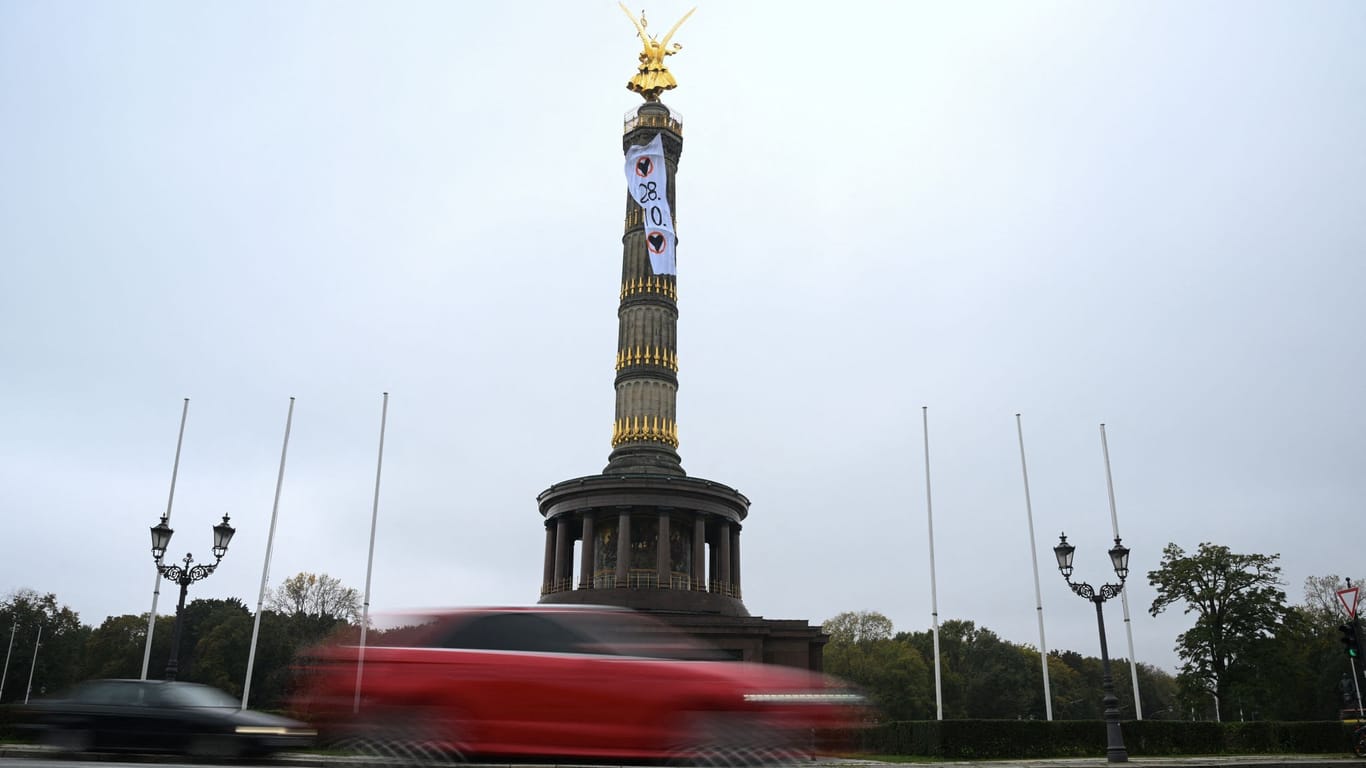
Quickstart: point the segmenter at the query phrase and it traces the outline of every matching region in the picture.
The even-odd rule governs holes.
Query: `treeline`
[[[1306,578],[1304,603],[1289,606],[1282,588],[1277,555],[1240,554],[1206,542],[1192,553],[1169,543],[1159,567],[1146,575],[1158,594],[1148,612],[1155,615],[1171,607],[1182,607],[1194,625],[1175,638],[1174,649],[1182,663],[1176,676],[1140,661],[1136,669],[1144,719],[1312,721],[1337,719],[1342,709],[1356,704],[1349,663],[1336,630],[1344,619],[1336,595],[1349,582],[1335,575]],[[1045,719],[1042,665],[1037,647],[1009,642],[971,621],[953,620],[941,624],[939,637],[944,719]],[[936,719],[933,637],[930,631],[894,633],[891,621],[878,612],[841,612],[822,626],[831,638],[825,650],[825,670],[862,685],[877,702],[886,718],[897,722]],[[1100,658],[1055,649],[1047,655],[1054,720],[1102,718]],[[1123,719],[1136,719],[1128,659],[1112,659],[1113,682]]]
[[[56,596],[22,589],[0,603],[0,642],[9,645],[0,705],[59,692],[79,681],[96,678],[136,678],[142,676],[149,614],[110,616],[96,628],[81,623],[77,614],[57,602]],[[358,620],[358,595],[327,575],[299,574],[272,591],[266,608],[262,612],[252,674],[250,706],[259,709],[282,709],[289,691],[290,667],[298,651],[324,640]],[[194,599],[185,606],[176,679],[207,684],[239,697],[243,690],[255,616],[240,599]],[[161,679],[169,660],[175,616],[157,616],[147,671],[148,678]]]
[[[831,637],[823,657],[826,671],[861,685],[875,700],[884,720],[934,720],[937,715],[933,662],[933,636],[930,631],[894,633],[891,621],[877,612],[845,612],[824,623],[823,628]],[[939,633],[943,713],[944,719],[1046,719],[1041,665],[1037,648],[1004,640],[990,630],[963,619],[942,622]],[[1059,720],[1098,719],[1103,715],[1100,697],[1102,673],[1100,659],[1069,651],[1053,651],[1048,658],[1053,717]],[[1178,685],[1175,677],[1149,664],[1138,664],[1138,677],[1145,718],[1190,719],[1191,713],[1178,710]],[[1111,660],[1114,684],[1124,718],[1132,720],[1134,707],[1129,661]]]

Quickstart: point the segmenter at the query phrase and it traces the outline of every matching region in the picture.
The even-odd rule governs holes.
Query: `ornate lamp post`
[[[181,639],[182,617],[188,586],[207,577],[214,571],[225,554],[235,530],[229,523],[229,517],[225,514],[222,521],[213,527],[214,542],[212,550],[216,561],[212,564],[193,565],[193,556],[187,553],[181,565],[163,565],[163,558],[174,531],[169,527],[167,518],[163,516],[158,525],[151,527],[152,552],[157,568],[162,577],[179,585],[180,589],[169,659],[165,674],[165,680],[175,680],[178,670],[178,651]]]
[[[1122,545],[1120,538],[1116,537],[1114,547],[1108,551],[1115,572],[1119,579],[1119,584],[1104,584],[1097,593],[1089,583],[1072,583],[1074,546],[1068,543],[1065,534],[1061,534],[1059,545],[1054,548],[1059,570],[1074,593],[1095,604],[1099,633],[1103,675],[1102,679],[1104,714],[1107,731],[1107,762],[1128,762],[1128,755],[1122,738],[1118,700],[1115,694],[1104,625],[1102,605],[1105,601],[1121,594],[1128,571],[1129,549]]]

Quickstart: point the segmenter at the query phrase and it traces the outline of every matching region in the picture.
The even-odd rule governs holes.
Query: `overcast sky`
[[[1305,576],[1361,572],[1366,463],[1366,309],[1366,4],[1291,2],[704,3],[679,32],[668,104],[683,115],[685,145],[677,181],[681,457],[688,473],[737,487],[753,501],[744,534],[744,601],[753,615],[821,621],[843,610],[880,610],[902,631],[931,626],[922,407],[928,407],[940,619],[969,618],[1018,643],[1039,642],[1015,413],[1023,414],[1048,646],[1097,654],[1094,614],[1058,577],[1050,549],[1063,529],[1077,546],[1077,578],[1110,580],[1111,524],[1098,425],[1107,424],[1120,531],[1132,550],[1131,609],[1137,658],[1174,670],[1174,637],[1190,623],[1178,610],[1151,619],[1147,577],[1168,542],[1280,555],[1289,598],[1301,602]],[[289,399],[297,397],[269,583],[302,571],[326,572],[357,588],[364,585],[382,391],[391,396],[375,558],[373,609],[536,601],[544,542],[535,496],[554,482],[601,471],[610,450],[624,190],[620,139],[639,42],[615,2],[81,2],[0,0],[0,590],[52,591],[88,623],[149,610],[154,579],[147,530],[165,512],[183,397],[191,399],[172,517],[172,556],[210,559],[210,527],[226,512],[239,531],[220,569],[190,595],[257,602]],[[691,4],[650,2],[650,30],[662,34]],[[1111,649],[1127,657],[1118,605],[1110,604]]]

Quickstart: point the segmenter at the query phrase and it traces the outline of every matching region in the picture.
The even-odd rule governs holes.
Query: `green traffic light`
[[[1357,632],[1357,623],[1355,619],[1353,621],[1341,625],[1337,628],[1342,635],[1340,640],[1349,657],[1354,658],[1358,657],[1360,652],[1360,645]]]

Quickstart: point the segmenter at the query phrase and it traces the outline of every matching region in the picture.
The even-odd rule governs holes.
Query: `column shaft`
[[[572,578],[572,564],[571,560],[572,544],[569,530],[570,522],[567,517],[561,517],[558,521],[556,527],[556,546],[554,566],[554,591],[560,591],[570,588],[570,582]]]
[[[618,525],[617,562],[615,580],[617,588],[627,588],[628,580],[630,560],[630,542],[631,538],[630,523],[630,511],[625,511],[619,514]]]
[[[658,517],[657,546],[657,587],[662,588],[669,588],[671,579],[670,554],[670,520],[668,511],[661,511]]]
[[[545,527],[546,536],[545,543],[543,577],[542,592],[546,593],[550,591],[554,576],[555,538],[555,532],[548,523]]]
[[[691,576],[693,581],[692,589],[704,591],[708,588],[706,582],[707,577],[705,551],[705,519],[701,513],[697,513],[694,522],[694,529],[692,545],[693,549]]]
[[[684,475],[672,434],[676,408],[677,370],[676,338],[677,332],[676,277],[671,273],[655,273],[646,248],[646,211],[627,194],[622,244],[622,281],[618,333],[618,373],[614,414],[619,425],[626,427],[627,435],[617,434],[606,472],[642,471],[657,474]],[[650,125],[631,123],[623,139],[623,151],[646,143],[661,135],[665,154],[663,166],[671,212],[677,214],[675,179],[682,147],[681,126],[665,105],[653,103],[640,106],[638,114]]]
[[[731,594],[731,548],[730,527],[728,523],[722,522],[719,526],[718,534],[719,554],[717,558],[720,566],[718,575],[723,593]]]
[[[740,530],[739,525],[731,528],[731,578],[734,589],[734,594],[738,599],[741,595],[741,586],[740,565],[741,561],[740,550]]]
[[[592,510],[583,514],[582,525],[582,540],[579,589],[593,589],[594,574],[596,569],[594,530],[594,519]]]

